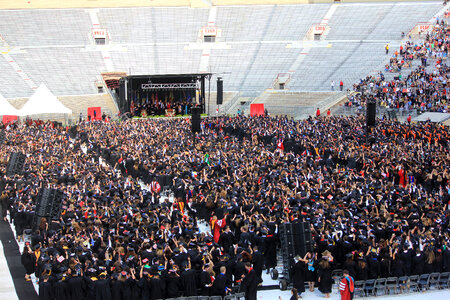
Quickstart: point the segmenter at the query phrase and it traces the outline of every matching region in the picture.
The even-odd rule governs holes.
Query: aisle
[[[31,282],[28,282],[24,280],[25,270],[21,263],[21,258],[18,245],[10,226],[8,223],[1,220],[0,223],[0,241],[1,239],[0,250],[0,299],[5,300],[14,300],[18,299],[23,300],[37,300],[38,296]]]

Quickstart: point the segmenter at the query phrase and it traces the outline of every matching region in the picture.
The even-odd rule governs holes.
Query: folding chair
[[[434,272],[436,273],[431,273],[429,278],[428,285],[428,289],[434,288],[438,289],[439,287],[439,281],[440,273]]]
[[[408,291],[408,276],[403,276],[398,278],[398,282],[399,292],[402,293],[406,291]]]
[[[419,275],[413,275],[409,277],[409,285],[408,292],[412,292],[410,291],[416,292],[420,291],[419,282]]]
[[[442,274],[441,272],[438,282],[438,288],[440,289],[444,289],[449,287],[450,273],[450,272],[443,272]]]
[[[222,300],[222,296],[212,296],[208,299],[213,300]]]
[[[208,296],[198,296],[198,300],[208,300],[211,298]]]
[[[227,296],[223,297],[223,300],[235,300],[236,298],[236,296],[234,295],[225,295]]]
[[[396,277],[390,277],[386,279],[386,283],[385,288],[386,294],[390,294],[390,291],[393,290],[394,290],[394,293],[397,294],[397,289],[399,286],[399,279]]]
[[[245,299],[245,292],[240,292],[235,294],[236,298],[236,300],[240,300]]]
[[[365,296],[364,285],[365,287],[365,281],[361,280],[359,281],[355,281],[354,284],[354,297],[361,297]]]
[[[374,289],[374,295],[377,296],[378,296],[378,292],[381,290],[382,291],[381,295],[385,294],[386,292],[386,278],[380,278],[375,280]]]
[[[369,279],[371,280],[366,280],[364,286],[364,291],[366,296],[373,295],[374,291],[375,280],[373,279]]]
[[[423,274],[419,276],[419,280],[418,282],[420,291],[424,290],[428,290],[429,288],[429,284],[430,274]]]

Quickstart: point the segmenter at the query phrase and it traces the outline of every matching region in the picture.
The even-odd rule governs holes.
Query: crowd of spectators
[[[364,118],[350,117],[319,117],[296,121],[281,117],[239,117],[203,119],[201,133],[193,135],[187,119],[145,120],[130,120],[123,122],[82,122],[74,129],[55,126],[51,123],[12,125],[5,129],[6,137],[0,152],[2,176],[0,186],[3,217],[9,213],[19,239],[23,239],[25,230],[33,227],[33,217],[39,190],[45,187],[58,189],[65,194],[60,219],[40,219],[23,251],[22,260],[28,275],[33,274],[38,278],[40,299],[156,299],[186,295],[225,295],[238,286],[250,299],[256,299],[256,290],[262,279],[262,272],[277,266],[278,226],[285,222],[310,221],[315,250],[303,258],[297,258],[293,273],[294,285],[301,295],[306,280],[312,289],[317,281],[321,292],[328,294],[331,290],[331,270],[345,267],[356,280],[371,278],[450,271],[449,229],[449,127],[432,123],[409,124],[380,120],[372,135],[377,139],[368,143],[365,137]],[[23,175],[4,176],[10,152],[23,152],[27,157]],[[209,225],[211,232],[201,229],[204,222]],[[173,198],[165,196],[166,191],[173,193]]]
[[[449,37],[449,26],[442,20],[437,20],[436,24],[431,25],[431,29],[420,42],[412,40],[405,41],[398,50],[394,52],[384,70],[375,76],[368,76],[353,85],[353,90],[359,93],[351,96],[346,106],[364,107],[368,98],[374,98],[381,107],[409,110],[416,109],[421,111],[448,112],[448,102],[450,89],[447,83],[450,76],[450,70],[446,63],[450,46]],[[393,80],[386,80],[384,73],[397,73]],[[420,64],[407,74],[406,69],[410,69],[416,60],[420,60]]]

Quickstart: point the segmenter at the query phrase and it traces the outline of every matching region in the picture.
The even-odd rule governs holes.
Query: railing
[[[233,98],[225,103],[222,108],[222,112],[225,114],[227,114],[238,100],[240,97],[241,93],[239,92],[237,92],[233,97]]]

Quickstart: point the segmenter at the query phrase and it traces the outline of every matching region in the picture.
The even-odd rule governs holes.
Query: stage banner
[[[101,120],[101,107],[89,107],[88,110],[88,121],[89,119],[89,115],[91,121],[97,120]]]
[[[260,116],[264,115],[264,104],[251,104],[250,107],[250,116]]]

